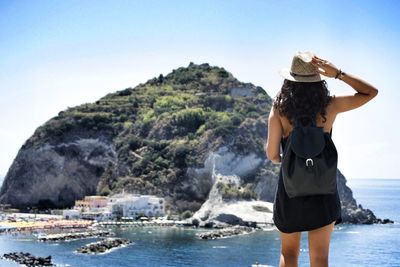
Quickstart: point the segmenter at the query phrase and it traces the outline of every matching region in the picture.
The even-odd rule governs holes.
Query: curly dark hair
[[[315,118],[319,112],[325,121],[326,121],[326,108],[334,96],[330,96],[326,81],[324,80],[316,82],[296,82],[285,79],[280,92],[278,93],[273,102],[273,106],[279,111],[280,115],[287,117],[291,124],[294,125],[296,116],[305,115]]]

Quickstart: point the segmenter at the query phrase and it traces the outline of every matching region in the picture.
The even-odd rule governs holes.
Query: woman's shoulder
[[[336,100],[337,102],[336,97],[336,95],[332,95],[330,98],[330,99],[327,106],[326,107],[326,112],[329,113],[335,112]]]

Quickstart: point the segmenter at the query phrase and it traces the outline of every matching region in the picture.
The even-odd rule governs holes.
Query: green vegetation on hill
[[[257,194],[253,191],[251,183],[246,184],[243,188],[234,184],[226,183],[222,182],[218,182],[217,185],[218,190],[221,192],[222,198],[227,200],[236,199],[234,200],[240,199],[249,200],[253,199],[257,199]]]
[[[109,163],[101,175],[101,181],[98,187],[98,194],[106,195],[123,189],[164,195],[167,190],[170,195],[177,196],[186,194],[173,187],[184,179],[186,166],[201,166],[204,162],[206,148],[199,148],[205,137],[210,143],[223,142],[232,142],[232,139],[237,139],[233,146],[236,150],[253,149],[253,146],[258,146],[255,151],[263,151],[262,138],[248,138],[238,134],[237,130],[246,119],[267,118],[271,99],[262,89],[251,84],[241,83],[223,68],[210,66],[206,63],[198,65],[191,62],[189,66],[175,69],[165,77],[161,74],[157,77],[140,84],[133,88],[129,88],[109,94],[94,103],[86,103],[63,111],[36,130],[35,134],[24,144],[26,148],[39,145],[45,142],[54,144],[80,134],[97,136],[101,135],[113,141],[118,159],[117,163]],[[254,197],[250,187],[240,191],[236,188],[221,186],[226,197],[238,196],[246,199]],[[236,96],[231,92],[232,88],[248,89],[250,96]],[[248,139],[240,140],[241,136]]]

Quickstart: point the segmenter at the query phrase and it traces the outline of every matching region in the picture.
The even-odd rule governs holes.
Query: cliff
[[[23,144],[5,177],[0,193],[0,202],[24,209],[34,206],[41,209],[72,206],[75,200],[91,194],[109,195],[123,191],[144,194],[156,194],[166,198],[166,209],[174,213],[188,211],[202,213],[202,217],[212,218],[212,203],[232,203],[236,201],[251,202],[257,201],[272,202],[276,188],[278,168],[265,157],[264,144],[267,134],[267,120],[272,100],[261,87],[239,81],[225,69],[204,63],[199,65],[191,62],[189,66],[175,69],[166,76],[160,75],[136,86],[109,94],[94,103],[86,103],[63,111],[36,129],[33,135]],[[338,180],[344,221],[359,223],[379,222],[372,212],[357,205],[343,175],[339,171]],[[268,210],[268,202],[263,209]]]

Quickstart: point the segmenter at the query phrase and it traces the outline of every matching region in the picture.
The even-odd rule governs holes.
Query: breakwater
[[[199,238],[204,239],[214,239],[227,237],[237,235],[250,233],[256,231],[257,229],[252,227],[236,225],[236,226],[229,227],[205,232],[196,234]]]
[[[113,233],[109,231],[103,230],[91,230],[93,231],[77,232],[69,232],[65,233],[51,234],[43,236],[38,237],[38,240],[43,242],[52,241],[65,241],[70,240],[87,238],[96,237],[100,237],[109,236],[113,235]]]
[[[157,221],[133,221],[129,222],[117,221],[105,221],[103,222],[99,222],[98,225],[102,227],[113,226],[135,227],[143,227],[147,226],[151,227],[156,226],[163,226],[167,227],[180,226],[187,226],[188,224],[173,222],[175,221],[161,221],[163,222]]]
[[[129,239],[123,238],[109,238],[96,242],[90,243],[77,249],[76,252],[84,254],[99,254],[104,253],[114,248],[120,247],[132,243]]]
[[[11,253],[7,253],[2,256],[2,258],[13,261],[20,264],[30,267],[43,266],[54,266],[51,262],[51,256],[45,257],[46,258],[40,257],[36,257],[29,253],[19,252],[13,252]]]

